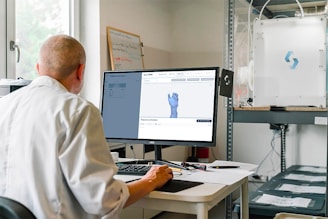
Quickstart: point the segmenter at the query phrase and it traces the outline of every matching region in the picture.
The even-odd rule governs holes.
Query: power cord
[[[130,148],[132,152],[134,160],[135,158],[136,160],[136,156],[133,145],[129,145]]]
[[[261,168],[263,164],[267,159],[267,158],[271,158],[270,159],[272,170],[269,172],[275,172],[275,165],[274,167],[275,162],[273,160],[273,155],[276,154],[279,158],[280,156],[281,155],[277,152],[276,148],[275,143],[276,138],[279,138],[279,131],[277,130],[273,130],[273,135],[271,141],[270,147],[271,147],[270,151],[268,152],[259,164],[256,171],[255,172],[256,175],[259,175],[259,171]]]
[[[262,8],[259,15],[259,20],[261,20],[261,17],[264,10],[270,1],[271,0],[267,0],[267,3],[266,1]],[[301,17],[304,17],[304,12],[303,8],[300,3],[299,0],[295,0],[297,4],[299,7],[301,13]]]

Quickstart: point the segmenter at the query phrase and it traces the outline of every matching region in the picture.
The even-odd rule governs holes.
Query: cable
[[[134,150],[133,145],[131,145],[129,146],[133,154],[133,158],[136,159],[136,155]]]
[[[304,17],[304,13],[303,8],[300,3],[299,0],[296,0],[297,3],[300,9],[301,13],[301,17]]]
[[[249,54],[250,50],[251,34],[251,30],[250,32],[251,27],[250,22],[251,11],[253,3],[253,0],[251,0],[249,4],[248,17],[248,42],[247,46],[248,46],[247,60],[248,64],[250,60]]]
[[[259,20],[261,20],[261,17],[263,12],[267,5],[270,1],[271,0],[267,0],[267,1],[263,6],[260,12],[259,16]]]
[[[272,151],[270,158],[271,164],[271,168],[272,166],[271,172],[275,174],[277,172],[275,168],[275,163],[273,159],[273,155],[276,154],[279,158],[280,156],[280,155],[278,151],[277,152],[275,142],[276,138],[279,138],[279,132],[278,130],[274,130],[274,135],[271,141],[271,145]]]
[[[263,6],[260,12],[259,16],[259,20],[261,20],[261,16],[262,16],[264,10],[270,1],[271,0],[267,0],[267,1]],[[295,0],[300,9],[301,13],[301,17],[304,17],[304,13],[303,8],[300,3],[299,0]]]
[[[273,130],[273,138],[272,136],[270,147],[271,145],[271,149],[262,160],[259,164],[255,173],[256,175],[260,175],[258,173],[261,168],[263,164],[267,159],[270,155],[271,166],[272,164],[272,170],[270,171],[275,172],[274,162],[273,160],[273,156],[272,158],[273,154],[274,154],[278,155],[280,158],[280,154],[276,151],[275,146],[275,141],[277,137],[278,139],[279,135],[278,136],[279,132],[278,130],[277,130]]]

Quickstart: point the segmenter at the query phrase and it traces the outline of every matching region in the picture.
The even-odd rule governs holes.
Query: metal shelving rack
[[[227,128],[226,139],[227,147],[226,158],[229,162],[233,160],[233,123],[258,123],[281,124],[310,124],[315,125],[315,117],[328,117],[327,109],[320,110],[308,108],[308,110],[284,110],[280,111],[264,110],[260,111],[241,109],[234,109],[233,104],[233,98],[227,98]],[[234,24],[235,4],[235,0],[227,0],[227,7],[226,9],[228,13],[226,23],[227,28],[226,43],[227,43],[225,63],[226,68],[233,71],[234,63],[233,53],[234,49]],[[232,219],[232,197],[231,195],[226,198],[226,219]],[[328,148],[327,150],[327,162],[326,167],[327,167],[326,190],[326,200],[328,199]],[[282,138],[282,149],[285,143],[285,138],[283,126],[281,126]],[[325,202],[325,215],[328,216],[328,201]],[[285,166],[282,163],[281,169],[284,170]],[[327,139],[327,149],[328,147],[328,137]],[[328,135],[328,127],[327,129],[327,137]]]
[[[298,111],[296,108],[289,110],[287,109],[282,111],[260,110],[256,110],[255,107],[249,110],[242,108],[237,108],[233,109],[233,113],[232,120],[229,122],[236,123],[257,123],[280,124],[285,124],[316,125],[316,118],[328,117],[327,108],[300,107]],[[284,153],[282,153],[281,161],[282,165],[281,167],[281,171],[284,171],[286,167],[284,167],[285,161]],[[282,129],[281,143],[281,147],[284,148],[285,146],[285,135],[283,135],[283,129]],[[328,186],[327,182],[328,176],[328,168],[327,167],[326,189],[326,200],[328,197]],[[328,216],[328,206],[327,200],[325,205],[325,215]],[[328,165],[328,149],[327,152],[327,161],[326,168]],[[328,135],[328,127],[327,129],[327,137]],[[232,133],[228,135],[232,137]],[[328,139],[327,141],[327,149],[328,147]]]
[[[235,5],[235,1],[233,0],[227,0],[227,6],[226,10],[228,13],[226,17],[227,17],[226,23],[228,28],[226,39],[227,43],[227,50],[226,48],[227,53],[225,61],[225,65],[227,69],[233,71],[234,62],[233,62],[234,40],[234,25]],[[226,151],[227,155],[226,159],[229,161],[233,161],[233,149],[232,151],[233,142],[232,144],[233,138],[232,134],[233,124],[233,99],[231,98],[227,98],[227,147]],[[230,193],[230,195],[226,197],[225,201],[226,211],[226,219],[231,219],[232,217],[232,196]]]

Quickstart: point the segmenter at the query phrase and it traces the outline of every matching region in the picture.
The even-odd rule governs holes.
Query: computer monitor
[[[108,142],[117,142],[131,144],[166,145],[175,145],[199,147],[206,147],[215,146],[216,140],[217,105],[218,98],[219,76],[219,67],[202,67],[198,68],[192,68],[158,69],[147,70],[105,71],[103,75],[103,82],[101,104],[101,112],[103,120],[105,135]],[[161,159],[161,155],[156,154],[156,159]]]

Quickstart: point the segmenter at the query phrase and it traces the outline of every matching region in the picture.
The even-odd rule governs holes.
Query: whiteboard
[[[144,67],[142,47],[142,44],[140,40],[140,36],[135,34],[131,33],[115,28],[111,27],[107,27],[107,34],[111,65],[112,70],[120,70],[139,69],[143,69]]]

